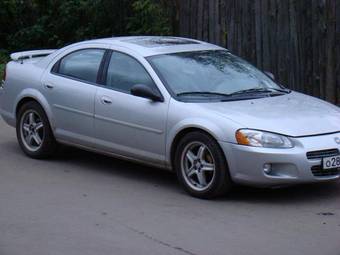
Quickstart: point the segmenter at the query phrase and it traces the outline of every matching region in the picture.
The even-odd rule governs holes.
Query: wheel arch
[[[19,94],[16,100],[16,102],[14,106],[15,107],[13,112],[14,112],[15,119],[17,122],[18,113],[21,107],[26,103],[32,101],[38,103],[43,109],[47,116],[51,126],[52,130],[54,130],[54,123],[51,109],[47,101],[43,95],[38,91],[33,89],[26,89]]]
[[[189,133],[193,132],[198,131],[202,132],[208,135],[212,138],[217,142],[219,140],[214,131],[204,126],[198,125],[193,125],[189,126],[186,126],[178,130],[172,136],[168,145],[168,155],[169,168],[173,169],[173,164],[175,156],[177,146],[180,141],[183,137]]]

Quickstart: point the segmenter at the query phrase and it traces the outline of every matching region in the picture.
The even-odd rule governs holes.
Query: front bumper
[[[298,138],[291,138],[296,147],[289,149],[280,149],[262,148],[246,146],[231,143],[219,142],[226,156],[231,176],[234,182],[244,184],[263,187],[269,186],[277,186],[302,183],[311,183],[329,181],[339,179],[340,175],[340,169],[334,169],[329,173],[322,173],[322,156],[311,159],[307,159],[307,152],[311,152],[329,150],[338,150],[340,153],[340,145],[335,142],[334,137],[340,137],[340,133],[332,134]],[[271,164],[272,170],[269,175],[264,172],[264,164]],[[322,176],[314,171],[317,169]]]

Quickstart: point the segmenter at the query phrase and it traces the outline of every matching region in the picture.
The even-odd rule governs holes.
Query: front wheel
[[[224,194],[231,188],[232,184],[226,160],[224,154],[219,145],[214,139],[204,132],[196,131],[188,134],[180,141],[176,152],[174,165],[180,182],[187,192],[193,196],[206,199],[213,198]]]
[[[17,123],[16,128],[17,138],[20,146],[25,154],[33,158],[41,159],[50,156],[55,152],[56,146],[56,142],[53,135],[48,119],[42,107],[37,103],[32,101],[25,104],[21,107],[18,113]]]

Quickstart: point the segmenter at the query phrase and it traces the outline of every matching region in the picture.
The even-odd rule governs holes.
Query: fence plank
[[[336,77],[337,75],[336,82],[336,94],[337,96],[336,101],[339,105],[340,101],[340,42],[340,1],[337,1],[336,4],[336,46],[335,44],[336,50],[335,48],[336,54],[335,53],[336,59]]]
[[[340,1],[336,0],[212,0],[187,0],[181,2],[180,15],[180,35],[196,38],[219,44],[227,48],[233,52],[245,58],[256,65],[261,69],[269,70],[275,74],[279,82],[293,89],[326,99],[331,102],[340,104],[340,17]]]

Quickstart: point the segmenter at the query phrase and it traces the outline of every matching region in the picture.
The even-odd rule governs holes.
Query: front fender
[[[188,129],[193,128],[202,130],[206,132],[216,139],[218,141],[224,141],[228,142],[234,138],[228,136],[227,126],[225,129],[221,128],[221,125],[218,125],[213,122],[208,120],[204,118],[188,118],[179,122],[173,126],[168,130],[166,148],[166,160],[169,165],[171,164],[171,148],[175,139],[177,135],[186,129]]]

